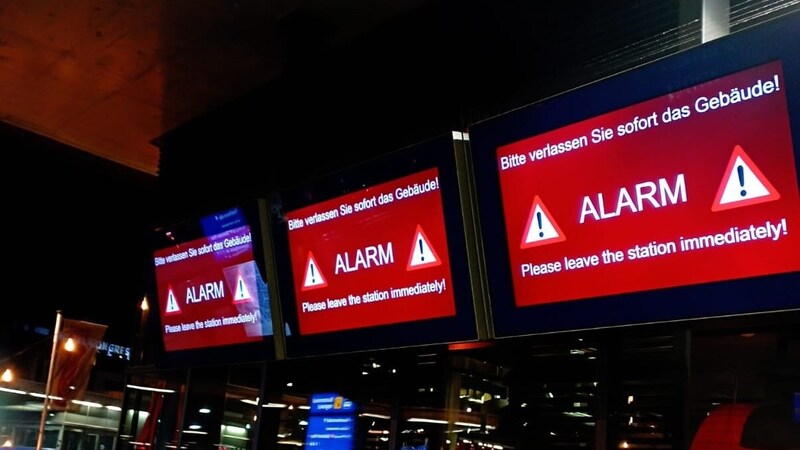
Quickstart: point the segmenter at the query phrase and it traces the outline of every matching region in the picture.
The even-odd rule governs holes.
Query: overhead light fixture
[[[83,406],[91,407],[95,407],[99,408],[104,406],[103,405],[99,403],[86,401],[78,400],[72,400],[72,404],[73,403]]]
[[[362,413],[358,415],[361,417],[370,417],[374,418],[385,419],[387,420],[391,418],[391,416],[387,415],[372,413]]]
[[[23,395],[28,393],[26,392],[21,390],[13,389],[8,388],[0,387],[0,391],[3,392],[18,394]]]
[[[445,420],[443,420],[422,418],[411,417],[406,421],[411,422],[432,423],[435,424],[445,424],[449,423]]]
[[[177,392],[173,389],[158,388],[146,386],[131,384],[127,384],[126,387],[132,389],[164,393],[174,393]]]
[[[465,422],[455,422],[455,425],[460,426],[471,428],[480,428],[481,424]],[[485,425],[486,429],[491,430],[495,429],[495,427],[489,424]]]

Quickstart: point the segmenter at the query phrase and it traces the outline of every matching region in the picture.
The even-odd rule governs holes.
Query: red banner
[[[88,322],[67,319],[63,319],[57,341],[52,381],[50,409],[59,410],[69,409],[71,400],[81,400],[86,391],[93,366],[94,368],[98,345],[102,342],[107,326]]]

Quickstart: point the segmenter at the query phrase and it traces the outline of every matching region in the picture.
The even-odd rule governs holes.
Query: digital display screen
[[[432,168],[288,213],[289,240],[294,278],[296,306],[301,334],[312,334],[450,316],[456,313],[438,170]]]
[[[800,56],[788,42],[798,35],[798,17],[732,35],[470,126],[478,198],[495,336],[501,337],[800,309],[800,204],[797,143],[800,138]]]
[[[169,352],[263,342],[264,336],[272,336],[272,327],[268,289],[254,256],[254,231],[242,208],[232,208],[205,216],[197,221],[157,230],[159,241],[163,243],[153,254],[161,334],[165,351]]]
[[[340,395],[333,393],[319,393],[311,396],[310,403],[310,414],[342,414],[347,413],[351,414],[356,412],[355,404],[351,401]]]
[[[800,270],[800,203],[785,92],[786,83],[780,62],[776,61],[674,92],[542,134],[498,147],[497,160],[516,305],[525,306]]]
[[[287,355],[291,357],[475,340],[478,335],[465,229],[461,206],[462,196],[457,158],[465,148],[464,142],[446,134],[279,192],[271,200],[270,215],[283,318],[285,322]]]
[[[312,394],[305,443],[305,447],[335,450],[348,450],[354,448],[355,424],[355,404],[341,395],[333,394]]]

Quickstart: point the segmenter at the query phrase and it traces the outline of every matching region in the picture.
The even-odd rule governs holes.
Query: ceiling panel
[[[69,0],[0,0],[0,120],[152,175],[158,175],[158,148],[153,144],[161,136],[180,125],[279,77],[286,67],[287,52],[308,51],[294,45],[316,29],[303,26],[319,24],[317,48],[333,48],[384,22],[422,4],[427,0],[379,0],[366,2],[353,0],[281,0],[273,3],[259,0]],[[300,28],[294,18],[303,17]]]

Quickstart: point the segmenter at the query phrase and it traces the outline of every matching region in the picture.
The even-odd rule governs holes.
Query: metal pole
[[[57,313],[50,360],[48,373],[44,395],[43,409],[41,415],[37,438],[36,450],[41,450],[43,441],[45,423],[49,407],[51,386],[54,369],[54,365],[59,338],[62,318],[60,309]]]

